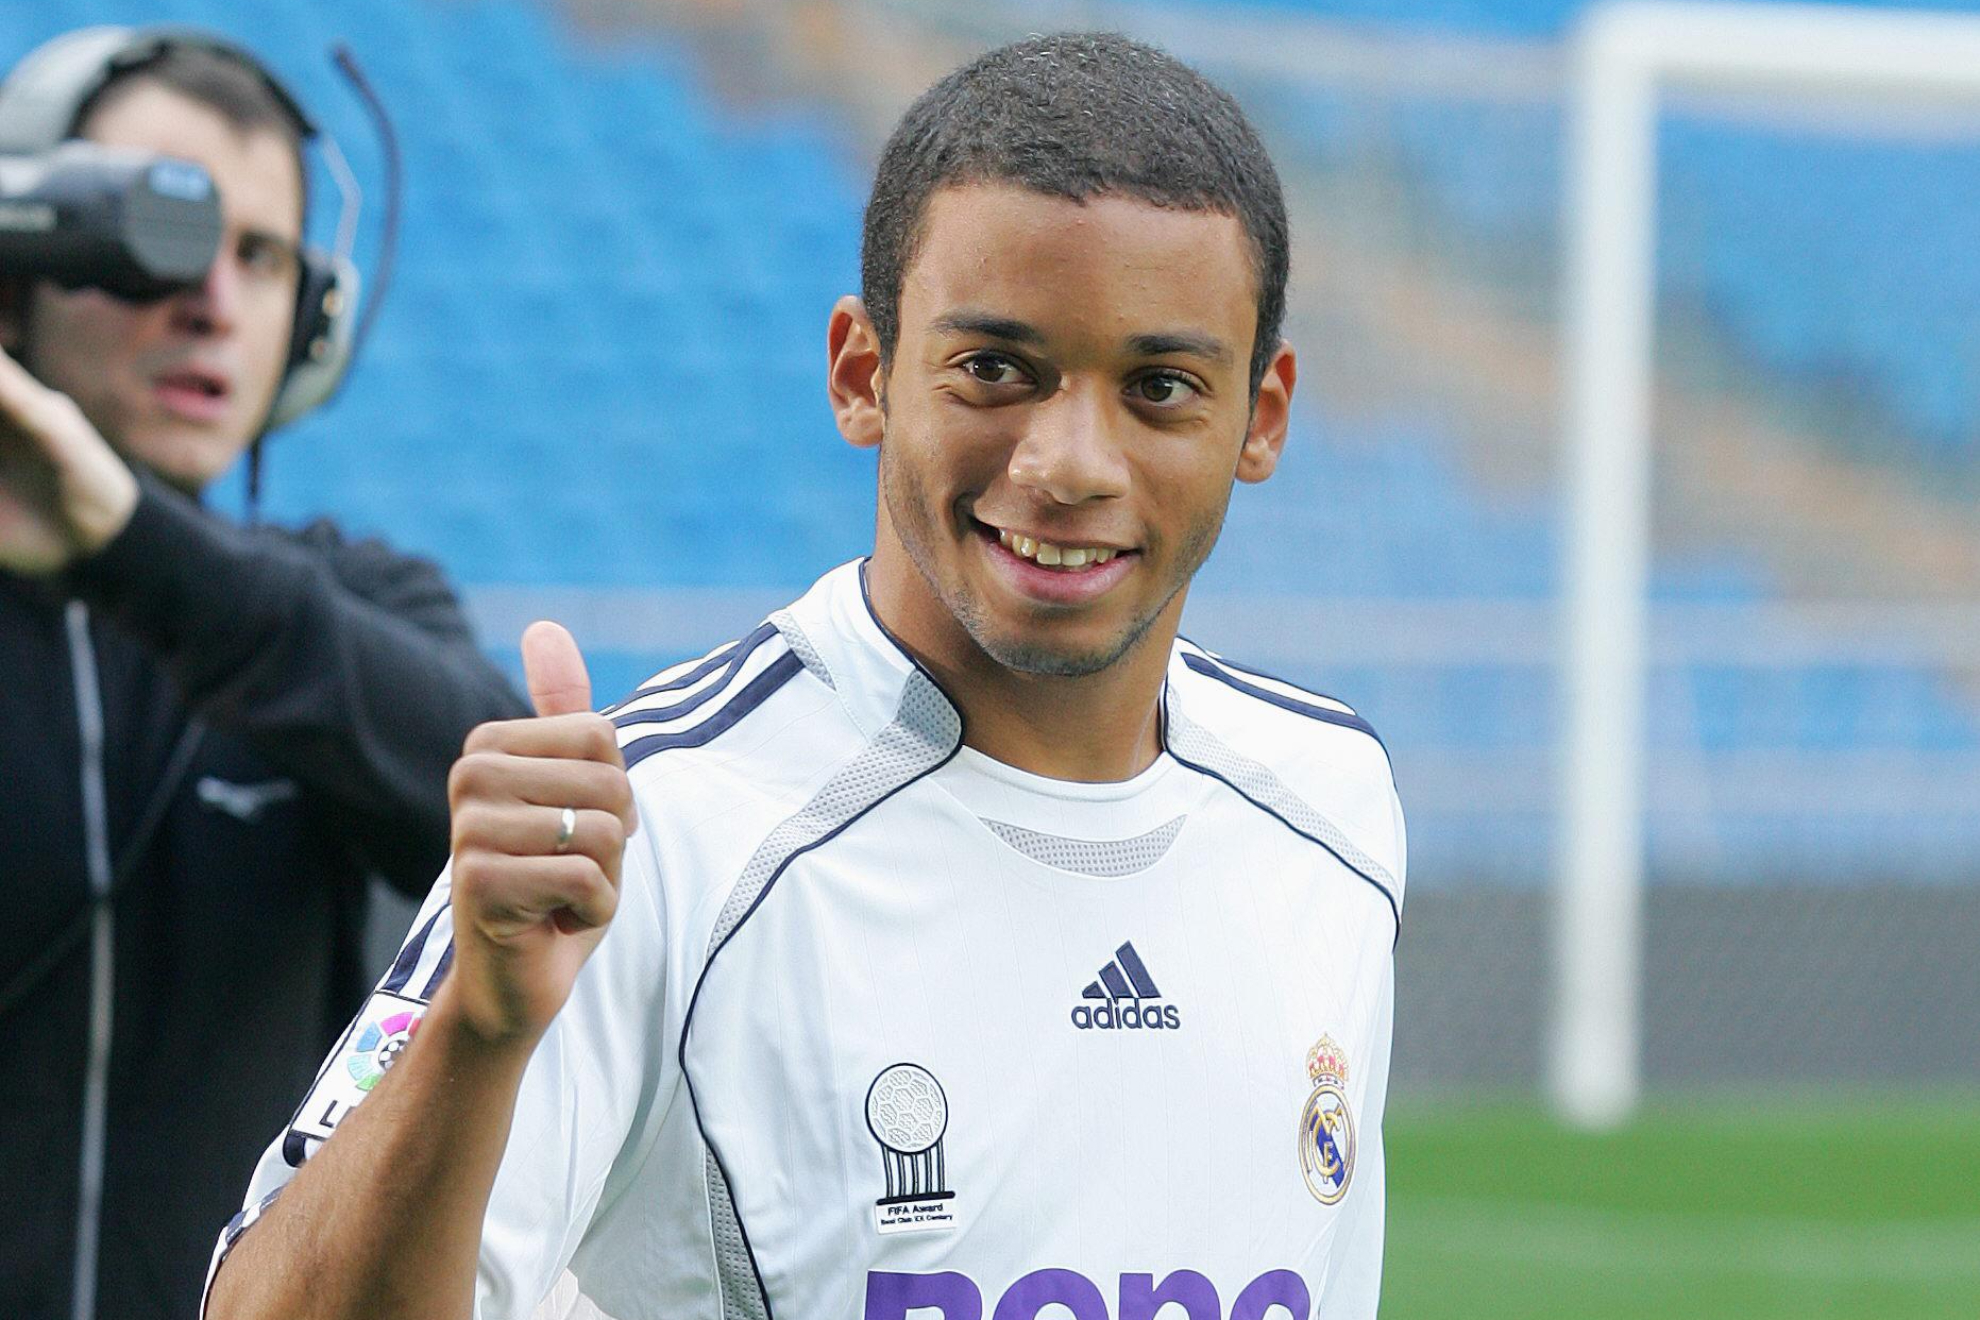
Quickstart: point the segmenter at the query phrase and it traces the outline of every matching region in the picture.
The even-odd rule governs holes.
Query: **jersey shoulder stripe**
[[[1402,891],[1401,874],[1363,848],[1330,813],[1322,811],[1267,764],[1234,749],[1220,737],[1173,708],[1167,715],[1165,744],[1168,754],[1181,764],[1218,781],[1265,814],[1329,853],[1382,895],[1399,935]]]
[[[1165,698],[1165,748],[1176,760],[1220,781],[1268,815],[1331,854],[1380,893],[1399,929],[1406,855],[1392,767],[1386,747],[1371,725],[1344,703],[1236,664],[1178,637]]]
[[[1268,672],[1240,662],[1228,656],[1193,643],[1186,643],[1186,650],[1200,655],[1225,671],[1247,676],[1283,695],[1289,695],[1342,714],[1352,715],[1356,713],[1352,706],[1339,698],[1307,689]]]
[[[677,691],[691,687],[729,663],[740,649],[744,649],[767,634],[760,628],[747,637],[725,642],[700,658],[679,663],[661,671],[616,703],[603,709],[602,714],[614,715],[647,697],[660,693]]]
[[[745,671],[753,671],[760,652],[779,635],[774,625],[766,624],[695,667],[692,671],[672,680],[647,685],[618,706],[611,719],[622,729],[631,725],[666,722],[691,714],[729,689]]]
[[[807,667],[773,622],[764,624],[731,646],[723,648],[679,678],[649,685],[611,716],[628,770],[657,752],[703,746],[715,740],[764,703]]]
[[[805,668],[802,661],[787,650],[740,689],[735,696],[699,723],[674,731],[648,734],[622,742],[622,751],[628,770],[649,756],[665,750],[703,746],[714,740],[760,706]]]
[[[1184,644],[1181,649],[1183,663],[1192,671],[1217,681],[1235,690],[1284,710],[1326,723],[1364,733],[1387,751],[1386,745],[1374,727],[1346,704],[1334,698],[1311,692],[1276,677],[1242,665],[1193,644]]]

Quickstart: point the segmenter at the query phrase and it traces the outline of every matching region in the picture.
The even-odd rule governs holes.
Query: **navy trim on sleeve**
[[[1302,701],[1248,682],[1226,671],[1209,659],[1186,652],[1182,658],[1191,670],[1221,682],[1232,688],[1282,709],[1324,722],[1362,732],[1377,742],[1387,754],[1386,745],[1371,724],[1357,715]]]
[[[622,750],[627,770],[654,753],[670,749],[698,747],[712,741],[758,707],[792,678],[803,670],[803,663],[794,653],[786,652],[757,675],[708,719],[686,730],[644,736],[625,744]],[[629,716],[614,722],[623,726],[635,720]]]
[[[766,624],[738,645],[733,655],[726,660],[726,669],[717,680],[688,698],[670,705],[629,711],[612,716],[613,723],[622,729],[637,724],[663,722],[689,714],[726,691],[733,682],[744,664],[757,648],[771,637],[779,635],[773,625]],[[657,693],[668,689],[663,686],[650,690]]]
[[[736,665],[760,644],[777,632],[774,624],[765,623],[743,638],[720,647],[688,673],[669,681],[640,687],[604,713],[612,714],[645,697],[688,687],[726,665]]]
[[[440,917],[448,908],[444,903],[404,945],[379,988],[396,993],[403,993],[423,954],[425,945]]]

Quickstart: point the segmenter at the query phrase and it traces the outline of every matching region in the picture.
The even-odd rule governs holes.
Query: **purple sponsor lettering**
[[[1262,1273],[1242,1290],[1232,1307],[1230,1320],[1262,1320],[1269,1309],[1275,1306],[1283,1307],[1293,1320],[1307,1320],[1313,1311],[1310,1293],[1302,1278],[1292,1271],[1281,1269]]]
[[[1076,1320],[1110,1320],[1107,1305],[1097,1286],[1082,1274],[1069,1269],[1049,1268],[1032,1271],[1015,1281],[999,1300],[994,1313],[994,1320],[1033,1320],[1044,1307],[1056,1303],[1071,1309]]]
[[[1222,1307],[1216,1288],[1204,1275],[1191,1270],[1182,1270],[1168,1274],[1158,1287],[1150,1273],[1123,1274],[1120,1279],[1118,1320],[1152,1320],[1163,1305],[1174,1304],[1182,1307],[1189,1320],[1222,1320]]]
[[[945,1320],[982,1320],[982,1298],[976,1286],[967,1276],[956,1272],[912,1273],[868,1271],[864,1320],[906,1320],[908,1310],[927,1307],[940,1308]]]
[[[1035,1320],[1047,1306],[1064,1306],[1075,1320],[1156,1320],[1166,1306],[1180,1307],[1185,1320],[1224,1320],[1219,1292],[1207,1276],[1192,1270],[1171,1271],[1157,1285],[1153,1273],[1125,1273],[1119,1276],[1118,1313],[1111,1313],[1099,1287],[1085,1275],[1071,1269],[1049,1268],[1026,1273],[1008,1287],[996,1304],[991,1320]],[[923,1274],[874,1270],[867,1274],[864,1320],[908,1320],[909,1311],[925,1308],[939,1309],[943,1320],[983,1320],[983,1297],[977,1285],[966,1275],[953,1271]],[[1309,1289],[1298,1273],[1280,1268],[1263,1273],[1246,1285],[1233,1303],[1227,1320],[1265,1320],[1275,1307],[1287,1314],[1274,1320],[1310,1320],[1313,1306]]]

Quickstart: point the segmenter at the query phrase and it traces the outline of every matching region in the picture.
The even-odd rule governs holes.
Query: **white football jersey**
[[[847,564],[741,641],[659,676],[613,710],[642,822],[627,848],[618,914],[528,1066],[483,1232],[476,1314],[521,1320],[542,1304],[627,1320],[936,1320],[1029,1320],[1056,1302],[1078,1320],[1149,1320],[1170,1304],[1190,1320],[1328,1320],[1375,1315],[1383,1246],[1383,1111],[1392,1029],[1392,960],[1404,875],[1403,825],[1384,748],[1352,710],[1178,642],[1163,695],[1162,756],[1129,782],[1059,782],[1009,768],[965,747],[958,710],[872,616],[859,564]],[[222,1236],[215,1263],[388,1067],[414,1030],[450,959],[449,876],[442,874],[397,961],[255,1173],[244,1209]]]

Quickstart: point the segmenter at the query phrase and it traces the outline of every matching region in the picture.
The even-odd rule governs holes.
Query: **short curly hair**
[[[899,337],[899,301],[931,197],[945,187],[1001,182],[1076,201],[1103,195],[1128,196],[1168,208],[1232,214],[1245,228],[1256,279],[1256,334],[1249,366],[1254,395],[1280,342],[1289,266],[1289,229],[1279,177],[1256,132],[1232,97],[1165,52],[1114,33],[1082,32],[1036,36],[996,49],[943,78],[911,105],[884,146],[865,213],[862,243],[862,297],[878,337],[883,361],[890,361]]]

